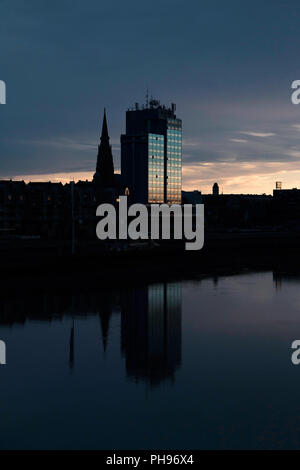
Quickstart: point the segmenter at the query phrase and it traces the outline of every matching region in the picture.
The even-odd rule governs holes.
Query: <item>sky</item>
[[[300,106],[291,103],[292,82],[300,78],[299,54],[300,46],[300,2],[293,0],[185,0],[154,0],[150,2],[143,0],[80,0],[41,1],[37,0],[0,0],[0,80],[6,81],[6,105],[0,105],[0,179],[24,179],[28,181],[64,181],[90,179],[94,174],[104,106],[106,111],[116,171],[120,171],[120,134],[125,131],[125,111],[136,102],[145,103],[146,90],[164,104],[177,103],[177,116],[183,120],[183,189],[210,192],[216,180],[224,193],[271,193],[277,180],[282,182],[284,188],[300,187]]]

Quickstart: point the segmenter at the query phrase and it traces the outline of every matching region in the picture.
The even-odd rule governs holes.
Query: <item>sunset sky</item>
[[[120,170],[120,135],[125,129],[125,110],[136,102],[145,103],[146,89],[164,104],[177,103],[177,116],[183,120],[183,189],[198,189],[205,193],[209,191],[216,180],[224,193],[271,193],[276,181],[282,181],[284,188],[300,186],[300,107],[291,103],[291,82],[300,78],[299,58],[300,34],[300,3],[296,1],[258,0],[232,0],[188,1],[164,0],[148,2],[141,0],[111,1],[93,0],[81,1],[63,0],[48,2],[28,0],[0,0],[0,79],[7,83],[7,105],[0,105],[0,178],[63,181],[90,179],[95,169],[97,150],[104,105],[107,110],[108,123],[116,170]]]

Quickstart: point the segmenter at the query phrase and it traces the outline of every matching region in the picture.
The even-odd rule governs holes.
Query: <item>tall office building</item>
[[[181,177],[182,159],[182,121],[175,116],[175,103],[168,108],[160,104],[157,100],[151,99],[149,103],[140,109],[137,103],[134,109],[129,109],[126,113],[126,134],[121,135],[121,166],[122,184],[129,189],[130,202],[180,204],[182,181]]]

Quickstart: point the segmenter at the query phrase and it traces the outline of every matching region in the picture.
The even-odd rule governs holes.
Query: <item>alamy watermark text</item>
[[[6,363],[6,345],[4,341],[0,340],[0,365],[5,365]]]
[[[147,206],[143,204],[133,204],[127,207],[127,196],[120,196],[118,213],[119,219],[117,224],[117,213],[116,209],[112,204],[106,203],[101,204],[97,207],[96,214],[101,218],[96,227],[96,231],[97,237],[101,240],[125,240],[129,238],[132,240],[136,240],[140,239],[145,240],[156,240],[160,239],[167,240],[171,240],[171,214],[173,217],[173,238],[176,240],[188,240],[185,244],[185,250],[199,250],[203,247],[204,241],[204,204],[199,204],[195,205],[189,204],[182,205],[154,204]],[[128,217],[135,217],[128,224]]]
[[[2,80],[0,80],[0,104],[6,104],[6,85],[4,81]]]

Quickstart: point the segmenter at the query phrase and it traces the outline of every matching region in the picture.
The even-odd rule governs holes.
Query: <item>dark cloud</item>
[[[110,132],[117,166],[119,168],[119,136],[125,126],[125,109],[136,101],[143,101],[147,87],[164,102],[176,101],[178,114],[183,120],[185,145],[184,150],[186,164],[201,162],[244,162],[297,161],[300,150],[298,129],[292,126],[300,122],[300,108],[290,103],[290,86],[292,81],[300,78],[297,64],[299,37],[300,4],[296,1],[258,0],[245,1],[235,0],[188,1],[168,0],[147,2],[138,0],[104,2],[97,0],[78,1],[66,0],[47,2],[28,0],[9,0],[0,2],[0,78],[7,83],[7,105],[0,107],[0,176],[7,177],[16,174],[76,171],[90,171],[94,170],[103,106],[107,107]],[[275,134],[264,138],[258,134]]]

